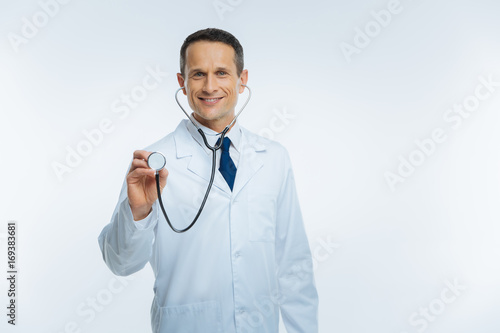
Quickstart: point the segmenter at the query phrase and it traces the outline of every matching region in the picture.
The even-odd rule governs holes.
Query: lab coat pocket
[[[222,317],[220,303],[217,301],[205,301],[205,302],[186,304],[178,306],[161,307],[160,310],[159,329],[156,333],[194,333],[199,332],[214,333],[218,333],[222,332]]]
[[[248,206],[249,210],[248,214],[249,220],[249,240],[256,242],[274,242],[275,238],[276,212],[276,200],[275,196],[267,194],[248,194]]]

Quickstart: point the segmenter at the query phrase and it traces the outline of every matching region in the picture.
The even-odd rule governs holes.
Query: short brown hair
[[[234,59],[237,70],[238,76],[240,76],[243,70],[244,66],[244,58],[243,49],[237,38],[236,38],[230,33],[226,31],[220,29],[214,28],[208,28],[206,29],[200,30],[190,35],[185,39],[180,51],[180,71],[183,77],[185,75],[184,70],[186,62],[186,51],[189,45],[193,43],[198,41],[202,41],[221,42],[230,46],[234,49],[235,53],[235,59]]]

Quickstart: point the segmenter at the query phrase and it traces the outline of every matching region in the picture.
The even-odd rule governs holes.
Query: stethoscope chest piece
[[[164,155],[162,153],[158,152],[154,152],[149,155],[147,162],[150,168],[155,170],[158,172],[165,167],[166,163],[166,159]]]

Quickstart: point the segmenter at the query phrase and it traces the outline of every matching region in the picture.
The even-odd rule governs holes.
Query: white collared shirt
[[[231,144],[229,150],[229,155],[237,169],[239,160],[240,152],[241,130],[238,121],[235,122],[231,129],[226,133],[225,137],[227,137],[231,140]],[[212,147],[216,144],[217,140],[220,136],[217,132],[199,123],[193,116],[193,114],[189,117],[202,129],[206,137],[208,142]],[[185,124],[188,130],[196,141],[203,147],[207,154],[212,153],[206,146],[201,136],[195,126],[189,121]],[[218,170],[220,165],[220,161],[221,149],[216,151],[216,169]]]

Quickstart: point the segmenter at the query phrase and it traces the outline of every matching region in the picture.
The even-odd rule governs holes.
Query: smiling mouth
[[[223,98],[223,97],[207,98],[199,97],[197,97],[203,101],[208,102],[214,102],[219,100]]]
[[[211,98],[207,98],[197,97],[201,100],[207,104],[214,104],[216,103],[224,97]]]

